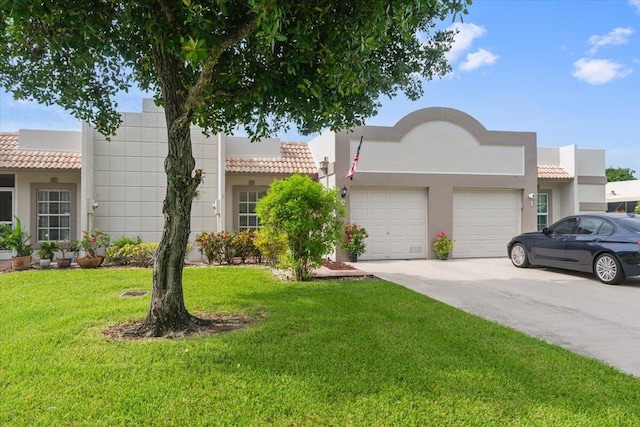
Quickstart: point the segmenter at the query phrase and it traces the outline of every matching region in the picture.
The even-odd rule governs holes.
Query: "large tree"
[[[184,329],[196,321],[185,308],[182,286],[183,259],[190,230],[191,203],[204,174],[195,168],[189,128],[194,123],[209,131],[230,133],[239,126],[255,139],[295,125],[305,135],[326,128],[338,130],[362,124],[366,118],[377,113],[379,95],[395,96],[401,90],[412,100],[422,95],[422,82],[450,71],[444,56],[453,41],[451,32],[435,30],[437,22],[465,12],[470,0],[302,0],[143,0],[134,2],[110,0],[54,0],[22,1],[0,0],[0,84],[20,99],[34,99],[42,103],[60,105],[80,119],[90,122],[106,136],[114,133],[120,122],[115,95],[135,84],[155,94],[156,101],[164,107],[168,134],[168,155],[165,162],[167,188],[163,206],[165,224],[154,267],[152,300],[148,314],[138,333],[146,335],[161,335],[169,331]]]
[[[607,168],[606,169],[607,182],[614,182],[623,181],[636,180],[635,174],[635,170],[629,169],[631,168],[613,167],[612,166]]]

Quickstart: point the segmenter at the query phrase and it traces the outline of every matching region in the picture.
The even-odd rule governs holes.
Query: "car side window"
[[[555,224],[549,229],[551,233],[566,234],[571,234],[573,231],[577,222],[577,218],[568,218]]]
[[[603,219],[602,224],[598,230],[597,234],[600,235],[608,235],[612,234],[615,229],[615,227],[608,221],[604,220]]]
[[[595,218],[583,218],[580,222],[575,234],[580,234],[589,235],[598,234],[597,232],[599,228],[602,224],[603,220]]]

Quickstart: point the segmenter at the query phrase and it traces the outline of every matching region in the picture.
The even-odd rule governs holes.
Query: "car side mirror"
[[[542,231],[543,234],[547,235],[551,234],[551,232],[548,227],[544,227]]]

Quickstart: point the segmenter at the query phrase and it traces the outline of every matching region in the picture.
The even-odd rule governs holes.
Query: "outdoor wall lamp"
[[[341,197],[344,198],[346,197],[347,193],[347,189],[346,185],[342,187],[341,192]]]

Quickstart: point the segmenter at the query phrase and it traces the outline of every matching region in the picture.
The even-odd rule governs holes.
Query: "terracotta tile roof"
[[[81,153],[73,152],[51,152],[45,151],[23,150],[18,150],[18,133],[0,133],[0,168],[23,169],[62,169],[81,170],[82,158]]]
[[[556,165],[538,165],[538,179],[571,179],[573,178],[565,169],[560,166]]]
[[[317,169],[310,150],[307,143],[296,143],[282,142],[280,146],[281,153],[281,157],[226,157],[226,172],[231,173],[263,173],[292,174],[297,171],[302,174],[317,174]]]

